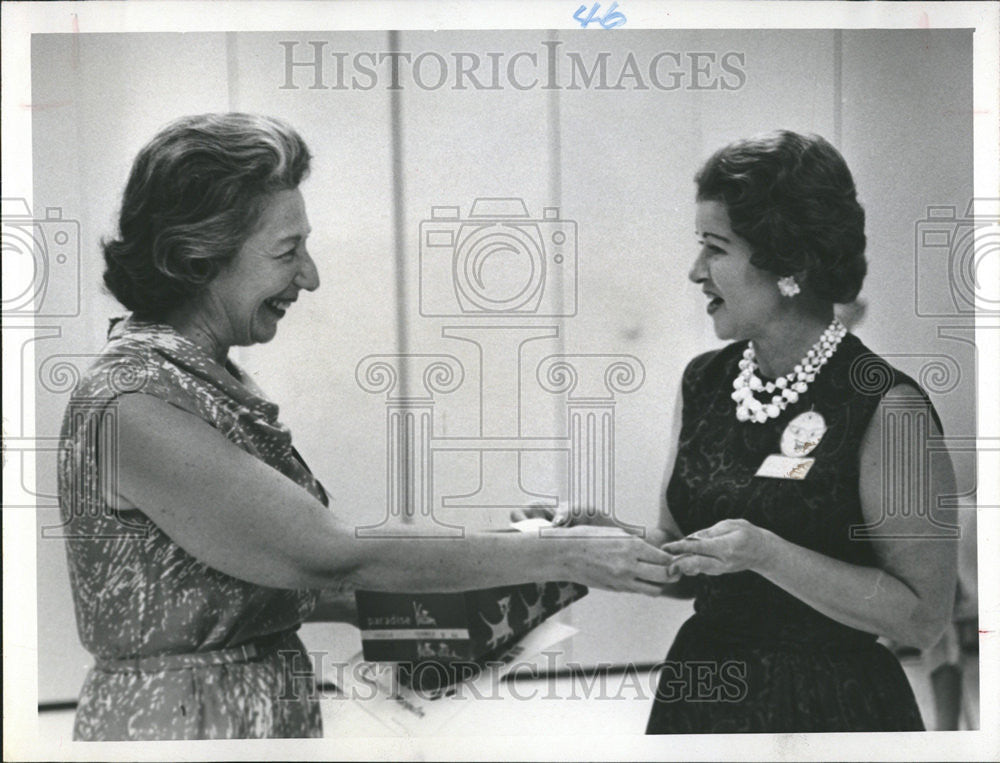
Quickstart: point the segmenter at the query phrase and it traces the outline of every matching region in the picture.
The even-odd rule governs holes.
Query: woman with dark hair
[[[916,382],[875,355],[834,317],[833,305],[855,300],[866,272],[864,218],[851,174],[840,154],[823,138],[784,131],[733,143],[712,156],[698,174],[696,230],[701,248],[689,275],[705,294],[717,337],[734,343],[694,359],[683,373],[679,436],[666,485],[663,530],[685,537],[663,546],[679,556],[671,572],[693,577],[696,613],[677,633],[647,727],[648,733],[878,731],[922,729],[916,702],[898,661],[876,641],[877,635],[924,647],[934,643],[948,621],[955,584],[956,546],[940,537],[937,496],[955,494],[947,458],[928,459],[927,438],[941,431],[936,412]],[[734,689],[703,702],[670,694],[671,664],[694,665],[728,663],[739,678]]]
[[[576,528],[557,531],[559,543],[516,533],[468,534],[463,538],[358,538],[328,507],[327,495],[291,445],[291,435],[278,419],[278,409],[228,357],[229,348],[272,340],[278,324],[300,295],[319,286],[318,270],[305,245],[310,229],[299,185],[309,171],[310,154],[297,132],[279,120],[246,114],[207,114],[174,121],[142,149],[135,162],[123,198],[118,237],[104,244],[106,286],[132,314],[114,322],[102,354],[74,391],[64,420],[59,465],[60,506],[70,532],[67,549],[80,638],[95,659],[78,703],[74,737],[83,740],[166,739],[317,736],[322,733],[315,681],[296,629],[322,599],[332,601],[356,588],[418,592],[463,590],[542,580],[571,580],[595,587],[658,594],[671,556],[627,534]]]
[[[855,300],[866,272],[864,218],[851,174],[841,156],[824,138],[781,131],[733,143],[714,154],[697,175],[696,233],[701,247],[688,276],[704,293],[717,336],[733,343],[692,359],[683,374],[658,528],[647,531],[647,539],[676,555],[665,594],[695,597],[695,614],[680,628],[663,668],[646,733],[882,731],[923,729],[914,697],[898,661],[875,640],[881,635],[916,647],[933,645],[949,620],[956,575],[956,546],[940,529],[954,520],[937,506],[939,496],[955,495],[950,463],[940,450],[931,459],[927,439],[941,434],[938,416],[918,384],[874,354],[834,316],[834,304]]]

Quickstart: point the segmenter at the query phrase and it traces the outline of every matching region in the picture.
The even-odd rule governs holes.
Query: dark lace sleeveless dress
[[[850,538],[850,527],[864,524],[859,495],[859,456],[862,437],[883,395],[895,384],[919,385],[872,353],[850,333],[804,395],[777,418],[762,424],[737,422],[731,393],[746,341],[694,358],[685,371],[682,384],[683,412],[676,464],[667,488],[667,503],[682,532],[689,534],[728,518],[742,518],[799,545],[853,564],[874,566],[876,561],[871,542]],[[695,577],[695,614],[682,625],[667,656],[646,733],[810,732],[924,730],[915,698],[898,661],[871,634],[840,624],[753,572]],[[828,431],[810,456],[816,460],[804,480],[785,480],[753,476],[766,456],[780,452],[780,436],[792,418],[812,409],[824,416]]]

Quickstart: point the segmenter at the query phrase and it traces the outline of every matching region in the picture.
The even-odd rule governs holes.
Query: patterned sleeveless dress
[[[883,395],[897,383],[920,386],[867,349],[855,336],[849,333],[805,394],[779,417],[762,424],[737,422],[731,394],[746,341],[694,358],[685,371],[682,383],[683,412],[676,464],[667,487],[667,503],[682,533],[689,534],[728,518],[742,518],[805,548],[857,565],[876,566],[871,542],[851,536],[851,528],[864,525],[859,492],[859,455],[863,435]],[[915,698],[898,661],[872,634],[840,624],[752,571],[694,578],[695,614],[682,625],[666,658],[646,733],[886,731],[924,729]],[[754,476],[766,456],[780,452],[781,433],[793,418],[810,409],[820,413],[828,429],[810,456],[816,460],[804,479],[790,480]]]
[[[116,437],[115,401],[121,394],[149,394],[207,421],[234,444],[273,467],[326,505],[328,497],[292,447],[290,433],[278,420],[278,407],[265,399],[247,375],[230,363],[224,368],[168,325],[139,322],[131,317],[113,324],[106,347],[75,389],[64,417],[59,457],[59,495],[79,637],[95,659],[80,694],[74,730],[76,740],[144,740],[323,736],[312,663],[295,631],[316,605],[316,591],[273,589],[240,580],[213,569],[185,552],[139,510],[116,510],[104,501],[102,484],[115,469]],[[108,463],[98,463],[98,443],[103,441]]]

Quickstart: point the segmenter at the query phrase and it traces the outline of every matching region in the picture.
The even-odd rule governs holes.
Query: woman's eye
[[[292,248],[291,250],[284,252],[279,255],[279,259],[288,260],[294,258],[296,254],[297,250]]]

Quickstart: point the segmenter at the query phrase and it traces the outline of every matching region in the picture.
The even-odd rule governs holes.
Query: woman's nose
[[[697,284],[707,279],[707,269],[705,263],[705,259],[703,251],[699,251],[689,271],[688,276],[689,280]]]
[[[308,252],[304,252],[296,279],[297,284],[299,287],[308,291],[314,291],[319,287],[320,281],[317,268],[314,261]]]

